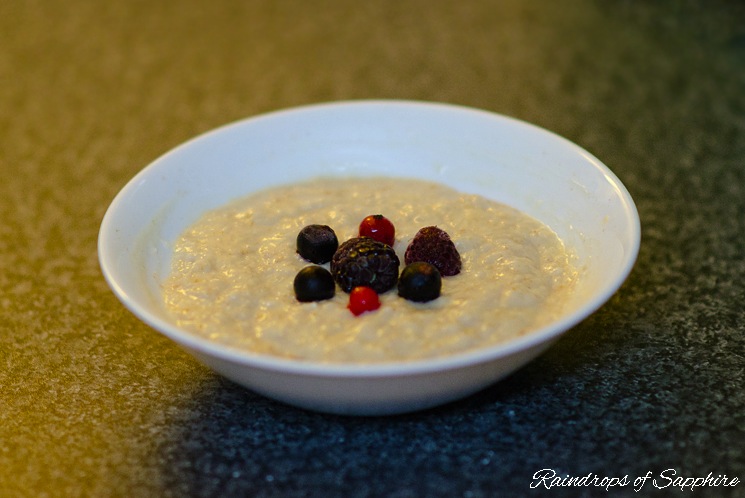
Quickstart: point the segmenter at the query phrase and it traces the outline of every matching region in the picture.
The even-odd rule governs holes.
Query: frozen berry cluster
[[[442,278],[458,274],[462,267],[460,255],[448,234],[443,230],[434,226],[425,227],[419,230],[406,249],[404,259],[405,266],[399,274],[400,260],[392,246],[395,240],[395,228],[392,222],[381,214],[366,216],[359,225],[359,235],[340,244],[334,231],[328,225],[308,225],[301,230],[297,237],[297,252],[303,259],[316,264],[303,268],[296,276],[294,282],[295,295],[299,302],[319,301],[332,298],[337,285],[351,296],[348,307],[355,316],[380,307],[379,295],[397,287],[399,296],[414,302],[428,302],[441,296]],[[329,262],[329,270],[321,265]]]

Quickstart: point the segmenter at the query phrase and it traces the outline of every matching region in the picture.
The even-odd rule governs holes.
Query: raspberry
[[[386,244],[392,246],[395,239],[395,227],[391,221],[381,214],[371,215],[364,218],[359,227],[359,235],[369,237]]]
[[[454,244],[447,233],[443,230],[435,226],[423,227],[418,231],[414,238],[406,249],[404,258],[407,265],[418,261],[423,261],[431,264],[436,267],[442,276],[450,276],[458,274],[461,270],[461,258]]]
[[[350,239],[341,244],[331,260],[330,269],[336,283],[347,293],[357,286],[369,286],[379,294],[386,292],[397,284],[400,261],[392,247],[368,237],[359,237]]]
[[[348,309],[356,316],[369,311],[373,311],[379,308],[381,304],[377,293],[372,288],[364,286],[358,286],[351,290]]]

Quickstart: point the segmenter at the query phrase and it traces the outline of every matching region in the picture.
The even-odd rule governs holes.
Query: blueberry
[[[420,261],[407,265],[401,273],[398,285],[398,292],[400,296],[408,300],[418,302],[425,302],[433,300],[440,296],[441,288],[441,274],[435,266],[429,263]]]
[[[305,302],[317,301],[329,299],[333,297],[335,293],[335,282],[330,272],[323,267],[314,265],[305,267],[296,275],[293,285],[296,297],[298,301]]]
[[[300,231],[297,237],[297,252],[305,259],[313,263],[320,264],[329,262],[339,246],[336,234],[329,226],[313,224],[305,227]]]

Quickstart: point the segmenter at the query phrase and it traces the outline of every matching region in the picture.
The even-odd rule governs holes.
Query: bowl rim
[[[617,176],[600,160],[579,145],[547,129],[517,118],[486,110],[448,103],[392,99],[359,99],[309,104],[276,110],[232,121],[197,135],[160,155],[135,174],[117,193],[102,218],[97,243],[99,265],[105,280],[112,291],[123,305],[145,324],[189,350],[233,363],[265,370],[306,376],[325,377],[369,378],[397,376],[413,376],[468,367],[496,360],[552,342],[602,307],[621,287],[631,272],[636,262],[641,244],[641,224],[636,206],[629,192]],[[428,108],[447,112],[474,113],[504,120],[516,126],[527,126],[535,131],[553,136],[584,159],[590,165],[600,171],[620,196],[628,219],[629,249],[624,256],[620,270],[608,285],[584,301],[580,307],[558,319],[518,337],[493,345],[444,356],[381,362],[347,363],[285,358],[251,351],[214,342],[160,318],[127,292],[118,282],[113,267],[112,235],[114,215],[134,192],[142,181],[172,156],[204,140],[208,140],[228,129],[284,115],[344,107],[348,107],[393,106],[401,108]]]

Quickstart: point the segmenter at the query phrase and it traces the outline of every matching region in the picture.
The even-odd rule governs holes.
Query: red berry
[[[364,286],[357,286],[350,293],[350,297],[348,307],[353,314],[357,316],[368,311],[373,311],[379,308],[381,304],[377,293],[372,288]]]
[[[395,237],[395,228],[391,221],[381,214],[377,214],[368,216],[361,221],[359,228],[359,235],[363,237],[368,237],[391,246],[393,245]]]

